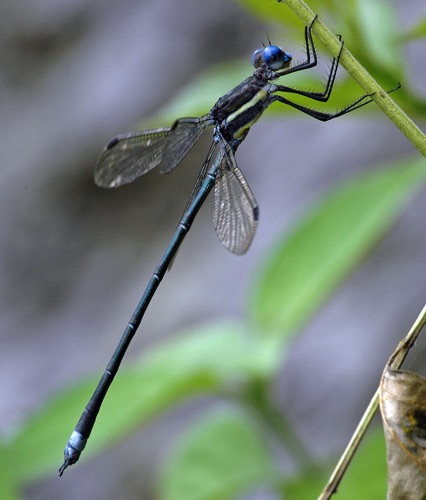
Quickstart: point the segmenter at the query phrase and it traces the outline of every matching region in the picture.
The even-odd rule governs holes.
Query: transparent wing
[[[154,168],[161,162],[164,150],[165,140],[172,128],[168,127],[127,134],[118,136],[110,141],[105,147],[95,169],[94,176],[95,182],[98,186],[105,187],[116,187],[133,181],[138,177],[144,174]]]
[[[94,177],[96,184],[102,187],[116,187],[131,182],[161,164],[161,173],[168,173],[178,165],[194,145],[205,128],[213,123],[209,116],[201,118],[188,118],[177,120],[172,127],[154,129],[117,136],[106,145],[95,169]]]
[[[255,199],[242,173],[237,166],[233,152],[228,148],[222,146],[222,155],[220,168],[217,176],[214,190],[213,207],[213,218],[216,232],[221,242],[228,250],[237,255],[244,254],[250,245],[256,229],[258,218],[258,207]]]
[[[171,171],[179,164],[192,148],[199,138],[205,128],[213,124],[213,122],[208,114],[201,118],[183,118],[176,121],[172,127],[170,132],[165,140],[164,153],[161,163],[161,173],[167,173]]]

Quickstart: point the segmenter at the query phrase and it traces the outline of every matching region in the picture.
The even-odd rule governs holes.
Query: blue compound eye
[[[263,51],[263,61],[267,64],[268,68],[274,71],[282,69],[290,64],[292,58],[290,54],[286,54],[280,47],[271,45],[266,47]]]

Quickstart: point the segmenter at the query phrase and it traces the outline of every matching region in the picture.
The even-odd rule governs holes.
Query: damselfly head
[[[252,58],[252,63],[255,68],[259,68],[264,62],[271,71],[276,71],[282,69],[286,67],[291,63],[292,57],[290,54],[284,52],[284,50],[277,46],[272,45],[268,45],[268,46],[258,49],[253,53]]]

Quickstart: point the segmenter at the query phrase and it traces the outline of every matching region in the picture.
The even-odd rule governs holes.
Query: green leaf
[[[277,23],[291,27],[296,26],[300,26],[300,22],[292,11],[284,3],[280,3],[276,1],[267,0],[269,1],[260,2],[257,0],[237,0],[242,5],[260,20]]]
[[[10,460],[9,452],[9,448],[2,443],[0,446],[0,472],[1,470],[0,479],[0,498],[3,500],[18,500],[21,496],[16,483],[12,469],[12,464]]]
[[[379,242],[402,210],[409,197],[426,181],[424,158],[402,162],[394,166],[366,172],[340,186],[309,211],[298,225],[278,243],[277,248],[268,260],[252,294],[249,308],[255,319],[264,329],[281,335],[286,332],[300,328],[329,297],[375,244]]]
[[[285,0],[280,1],[274,0],[269,0],[261,2],[257,0],[238,0],[238,2],[254,14],[258,19],[270,22],[278,23],[286,27],[286,32],[291,31],[292,33],[297,32],[301,32],[303,26],[296,15],[286,4]],[[334,0],[310,0],[309,7],[318,14],[323,15],[327,10],[335,13],[336,9],[333,9]]]
[[[426,37],[426,17],[422,19],[416,24],[407,31],[401,35],[401,38],[405,41],[420,39],[422,39]]]
[[[361,444],[349,466],[339,486],[336,498],[356,500],[373,499],[386,499],[387,482],[386,477],[386,449],[382,429],[378,429],[368,434]],[[286,499],[311,500],[318,497],[328,481],[335,464],[330,464],[329,470],[325,471],[322,465],[320,469],[309,468],[296,478],[283,482],[283,492]]]
[[[355,500],[363,500],[367,498],[376,499],[386,498],[387,483],[386,447],[382,428],[378,428],[373,432],[365,437],[367,438],[362,442],[343,479],[339,488],[339,495],[343,498],[349,498]]]
[[[159,484],[161,500],[200,500],[233,499],[251,488],[261,485],[270,485],[276,483],[277,473],[274,461],[265,445],[265,439],[253,420],[242,410],[225,410],[207,416],[191,428],[180,440],[162,472]]]
[[[187,398],[223,390],[227,384],[266,377],[274,370],[279,360],[280,352],[273,341],[269,343],[253,335],[248,335],[246,329],[231,323],[223,323],[200,328],[190,334],[176,338],[147,352],[137,367],[121,369],[114,382],[105,401],[85,451],[82,456],[83,460],[129,435],[134,429],[147,424],[151,419]],[[99,375],[63,393],[55,399],[41,412],[28,421],[10,444],[10,450],[14,473],[19,480],[34,478],[59,467],[61,460],[61,453],[78,418],[96,385]]]
[[[286,481],[284,481],[282,489],[283,493],[283,498],[290,500],[312,500],[317,498],[328,480],[328,475],[323,471],[314,467],[308,467],[303,473]],[[339,498],[337,495],[336,500]]]
[[[365,58],[372,61],[373,68],[381,67],[389,73],[400,75],[401,56],[397,51],[396,39],[397,33],[397,27],[395,15],[395,9],[387,1],[379,0],[357,0],[355,12],[357,19],[352,22],[356,23],[358,35],[366,52]]]

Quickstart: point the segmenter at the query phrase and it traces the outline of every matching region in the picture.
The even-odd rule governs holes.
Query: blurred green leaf
[[[292,31],[296,30],[301,31],[301,22],[291,9],[286,5],[285,0],[279,2],[276,0],[268,0],[261,2],[257,0],[238,0],[238,2],[254,14],[257,18],[265,21],[278,23],[287,27],[285,28]],[[335,1],[333,0],[309,0],[309,7],[318,14],[321,15],[331,10],[334,11]]]
[[[9,458],[9,448],[3,442],[0,445],[0,499],[5,500],[18,500],[21,496],[16,483],[14,476],[12,472],[12,463]]]
[[[15,481],[26,482],[36,479],[46,473],[55,474],[63,458],[61,453],[77,421],[79,414],[86,404],[95,386],[95,380],[89,380],[77,385],[73,390],[64,390],[59,397],[55,398],[39,412],[31,417],[8,444],[9,459],[12,466],[10,470]]]
[[[375,244],[379,242],[401,211],[408,198],[424,183],[426,176],[423,158],[402,162],[392,168],[388,167],[366,172],[342,185],[306,214],[300,223],[278,243],[276,251],[269,259],[252,293],[249,309],[256,321],[266,330],[281,334],[301,327],[325,301]]]
[[[341,498],[349,498],[354,500],[375,499],[386,499],[387,483],[386,447],[382,428],[377,428],[373,432],[369,432],[366,437],[362,442],[343,479],[339,488],[339,494]]]
[[[167,462],[160,478],[159,486],[161,500],[197,500],[234,499],[254,486],[273,484],[277,478],[277,471],[275,463],[266,446],[264,437],[253,420],[242,410],[224,410],[207,416],[195,424],[179,441]]]
[[[274,370],[280,358],[280,352],[273,342],[268,343],[256,336],[247,334],[246,330],[235,324],[224,323],[204,327],[160,345],[146,353],[139,365],[132,368],[123,368],[116,377],[102,408],[88,446],[83,455],[82,461],[118,441],[162,412],[190,397],[220,391],[230,382],[244,382],[250,378],[265,378]],[[40,413],[32,418],[10,444],[11,459],[14,464],[14,473],[19,480],[34,478],[59,466],[62,458],[60,454],[80,414],[96,385],[97,377],[86,381],[69,390],[63,392]]]
[[[291,26],[300,24],[295,14],[284,3],[280,3],[275,0],[268,0],[261,2],[257,0],[238,0],[238,3],[244,6],[247,10],[251,11],[256,18],[264,21],[280,23],[281,24]]]
[[[327,473],[316,468],[312,468],[308,467],[302,474],[294,476],[288,481],[284,481],[282,488],[283,498],[290,500],[313,500],[317,498],[324,487],[328,479]]]
[[[373,68],[383,68],[383,70],[394,75],[396,80],[401,76],[401,56],[397,48],[396,42],[397,30],[394,7],[386,1],[380,0],[357,0],[355,12],[356,19],[352,18],[352,23],[355,23],[357,27],[358,43],[362,43],[365,59],[370,60]]]
[[[386,451],[382,428],[369,433],[363,441],[340,484],[336,498],[356,500],[373,499],[386,499],[387,482],[386,475]],[[289,481],[284,481],[283,490],[284,496],[290,500],[311,500],[318,497],[325,486],[331,474],[334,463],[327,472],[323,469],[308,468],[299,476]]]
[[[401,38],[405,41],[408,40],[412,40],[421,39],[426,37],[426,17],[422,18],[417,24],[410,28],[409,30],[402,34]]]

